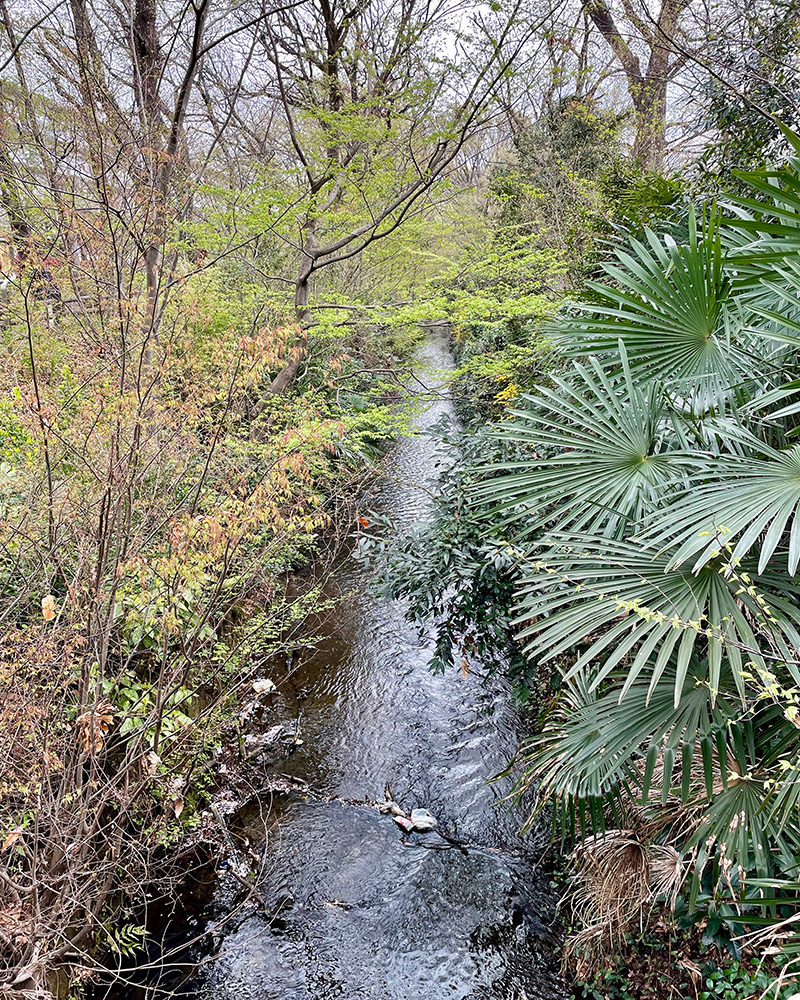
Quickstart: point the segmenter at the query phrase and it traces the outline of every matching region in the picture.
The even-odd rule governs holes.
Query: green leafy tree
[[[298,253],[294,279],[294,306],[300,331],[294,355],[271,382],[261,407],[292,383],[305,357],[312,320],[311,284],[320,271],[354,260],[375,243],[390,236],[422,210],[430,196],[457,166],[461,151],[487,127],[490,104],[522,46],[515,38],[518,3],[505,15],[492,11],[492,29],[475,21],[470,32],[454,30],[452,11],[444,4],[371,0],[353,5],[317,0],[268,23],[263,34],[264,56],[274,67],[276,95],[285,130],[284,154],[292,169],[292,244]]]
[[[799,92],[794,61],[800,31],[797,0],[783,0],[777,3],[752,3],[735,12],[736,24],[730,24],[712,40],[709,55],[720,69],[706,81],[703,98],[709,123],[715,135],[707,145],[699,164],[705,182],[728,187],[738,184],[732,173],[738,169],[753,169],[784,154],[786,146],[779,123],[796,128]]]

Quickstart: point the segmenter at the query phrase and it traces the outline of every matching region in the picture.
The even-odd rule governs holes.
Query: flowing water
[[[184,994],[218,1000],[357,1000],[531,999],[564,997],[548,941],[553,902],[546,875],[536,868],[545,846],[539,837],[518,838],[521,815],[496,804],[509,785],[486,782],[505,767],[518,744],[518,721],[504,684],[454,672],[443,676],[429,672],[430,642],[404,620],[402,605],[373,597],[367,570],[353,559],[343,567],[342,589],[352,594],[315,655],[303,663],[281,691],[286,713],[302,709],[302,745],[282,769],[305,779],[316,794],[288,796],[272,804],[268,870],[259,889],[269,910],[280,907],[280,919],[255,914],[224,937],[218,960],[196,976]],[[426,518],[437,473],[435,442],[423,432],[452,409],[447,399],[438,399],[416,420],[418,433],[403,438],[388,457],[384,481],[371,503],[403,526]],[[434,833],[407,835],[376,809],[350,800],[383,800],[386,782],[404,808],[426,807],[438,818],[441,829],[466,845],[461,850]],[[419,353],[420,377],[433,385],[452,364],[445,337],[435,330]]]

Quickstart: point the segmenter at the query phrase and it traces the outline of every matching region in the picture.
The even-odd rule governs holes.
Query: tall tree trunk
[[[677,49],[675,40],[678,33],[680,17],[691,0],[664,0],[654,26],[635,16],[630,7],[625,7],[649,50],[646,68],[622,35],[605,0],[582,0],[584,9],[608,45],[625,74],[628,88],[635,114],[635,137],[632,154],[646,170],[659,173],[664,171],[666,148],[667,86],[686,60],[686,55]]]
[[[266,391],[266,397],[280,395],[296,378],[308,347],[308,340],[306,332],[310,315],[308,306],[310,269],[306,274],[306,268],[302,267],[297,279],[295,289],[295,312],[301,332],[294,346],[294,355],[273,380]],[[266,400],[262,400],[256,411],[256,416],[263,410]]]
[[[644,170],[662,174],[665,166],[666,141],[667,81],[663,78],[647,81],[633,89],[632,98],[634,104],[636,133],[632,153],[633,158],[639,161]]]
[[[256,417],[263,411],[269,398],[281,394],[294,381],[307,350],[308,344],[307,332],[310,322],[309,295],[309,285],[316,258],[316,219],[310,219],[306,225],[306,235],[302,258],[295,283],[294,307],[296,320],[301,333],[294,346],[294,355],[273,380],[267,389],[265,395],[254,410]]]
[[[7,215],[15,249],[21,264],[24,264],[29,255],[33,234],[19,191],[15,167],[7,155],[8,144],[4,136],[4,112],[0,105],[0,202]]]
[[[169,126],[162,154],[154,158],[155,174],[151,220],[145,234],[146,308],[142,326],[143,362],[148,367],[152,359],[152,340],[158,340],[159,304],[161,285],[161,261],[167,236],[170,190],[173,179],[186,112],[203,53],[202,46],[210,0],[201,0],[193,6],[195,16],[191,49]],[[160,54],[157,42],[155,19],[155,3],[145,0],[137,6],[137,39],[142,85],[142,97],[146,102],[145,113],[154,130],[161,113],[160,100],[156,83],[160,69]]]

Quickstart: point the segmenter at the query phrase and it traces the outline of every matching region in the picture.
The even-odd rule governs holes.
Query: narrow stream
[[[444,998],[523,1000],[564,997],[548,941],[553,902],[546,874],[535,868],[545,846],[541,837],[518,838],[521,815],[495,806],[505,788],[486,782],[504,768],[518,744],[518,720],[502,681],[488,685],[473,674],[436,676],[428,670],[431,647],[404,619],[402,605],[375,599],[364,567],[352,560],[343,569],[342,590],[352,593],[345,613],[312,658],[303,663],[283,696],[287,712],[302,708],[302,745],[281,769],[303,778],[316,791],[313,797],[298,795],[272,803],[269,869],[259,890],[269,907],[281,906],[279,920],[253,915],[224,939],[219,960],[197,975],[184,994],[218,1000],[300,1000],[328,998],[387,1000],[440,1000]],[[452,407],[440,399],[418,417],[418,433],[402,439],[387,460],[387,475],[374,505],[407,525],[425,518],[429,508],[429,489],[436,483],[435,444],[424,432]],[[408,835],[375,808],[343,800],[383,800],[386,782],[404,808],[428,807],[443,830],[468,845],[464,852],[433,833]],[[419,353],[420,374],[432,384],[453,365],[444,335],[434,332]]]

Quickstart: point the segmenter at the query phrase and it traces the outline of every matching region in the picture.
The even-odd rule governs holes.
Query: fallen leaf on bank
[[[4,852],[15,844],[21,836],[23,832],[21,828],[14,829],[8,834],[0,848],[0,852]]]
[[[688,972],[695,979],[700,980],[702,977],[702,970],[697,964],[685,956],[684,958],[678,960],[677,964]]]

